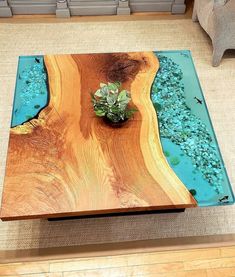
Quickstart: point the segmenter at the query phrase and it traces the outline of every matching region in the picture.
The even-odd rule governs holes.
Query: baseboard
[[[155,12],[167,12],[171,11],[172,5],[172,3],[151,3],[145,2],[141,3],[135,2],[137,3],[130,3],[130,6],[131,12]]]
[[[46,5],[40,4],[27,4],[21,5],[13,4],[12,6],[11,4],[12,13],[15,15],[32,14],[55,14],[56,12],[56,5],[52,4],[44,4]]]
[[[79,6],[70,6],[70,12],[72,16],[76,16],[77,15],[81,16],[98,15],[116,15],[117,13],[117,7],[112,5],[108,6],[99,6],[89,7],[83,6],[85,7]]]

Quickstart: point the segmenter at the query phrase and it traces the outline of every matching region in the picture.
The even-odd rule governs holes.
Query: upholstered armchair
[[[224,53],[228,49],[235,49],[235,0],[195,0],[194,6],[193,17],[193,21],[198,21],[202,27],[208,34],[212,40],[213,50],[213,55],[212,62],[213,66],[218,66]]]

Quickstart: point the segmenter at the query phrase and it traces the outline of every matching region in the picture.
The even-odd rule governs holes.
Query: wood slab
[[[151,86],[159,66],[158,58],[151,52],[134,53],[63,55],[48,55],[44,57],[49,80],[50,99],[48,105],[40,113],[38,117],[11,129],[2,202],[1,219],[5,220],[35,218],[45,218],[67,216],[99,214],[151,210],[170,209],[192,207],[198,205],[184,185],[169,166],[163,153],[159,137],[157,117],[150,98]],[[114,128],[108,125],[101,119],[95,116],[91,102],[90,93],[96,91],[100,83],[121,81],[123,88],[131,91],[132,105],[138,109],[133,118],[120,128]]]

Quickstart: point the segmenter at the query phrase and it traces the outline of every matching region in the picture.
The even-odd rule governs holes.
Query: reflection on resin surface
[[[29,56],[25,57],[20,57],[19,62],[15,95],[12,120],[11,127],[14,127],[27,121],[31,119],[37,115],[42,108],[46,105],[48,100],[47,83],[47,76],[45,70],[43,59],[43,56]]]
[[[177,175],[187,187],[200,205],[212,205],[229,203],[233,203],[233,197],[228,179],[211,124],[203,96],[200,87],[189,51],[167,51],[165,52],[156,52],[160,63],[160,68],[155,78],[152,88],[151,97],[157,112],[159,124],[159,128],[162,145],[165,155],[170,165]]]

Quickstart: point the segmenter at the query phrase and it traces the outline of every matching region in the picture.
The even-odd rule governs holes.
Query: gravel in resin
[[[23,81],[24,85],[21,91],[20,96],[24,104],[30,104],[32,99],[40,95],[41,94],[45,94],[47,90],[47,83],[46,85],[47,76],[44,68],[43,61],[37,63],[35,59],[35,63],[23,71],[20,75],[20,79]],[[38,58],[37,61],[41,61]]]
[[[47,84],[47,73],[45,69],[44,63],[43,56],[27,56],[23,57],[19,57],[19,61],[17,81],[15,92],[14,106],[11,127],[14,127],[23,123],[33,118],[38,115],[41,109],[47,105],[49,96]]]
[[[223,193],[222,184],[223,179],[222,170],[222,166],[220,161],[217,156],[216,147],[206,126],[200,119],[192,113],[185,100],[184,87],[182,80],[183,74],[179,66],[169,58],[162,55],[158,55],[160,64],[160,68],[155,78],[152,88],[151,97],[157,112],[159,124],[160,136],[163,138],[168,138],[174,143],[180,146],[181,150],[189,157],[191,158],[194,168],[200,171],[208,182],[214,188],[217,193]]]

